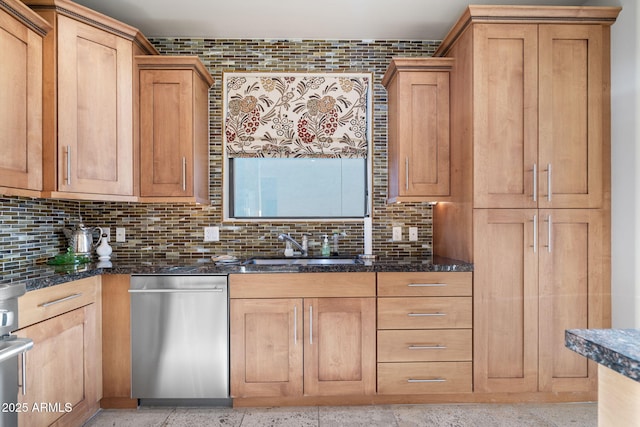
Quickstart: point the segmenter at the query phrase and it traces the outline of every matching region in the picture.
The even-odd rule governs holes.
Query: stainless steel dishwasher
[[[212,401],[229,398],[229,332],[227,275],[133,275],[130,289],[131,309],[132,397],[140,399],[142,404],[162,404],[163,400],[173,403],[177,400],[190,400],[189,404],[200,402],[206,404]]]

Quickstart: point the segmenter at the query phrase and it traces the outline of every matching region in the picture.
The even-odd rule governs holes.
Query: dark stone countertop
[[[566,331],[565,336],[566,347],[633,380],[640,382],[640,329],[575,329]]]
[[[292,273],[325,272],[467,272],[473,271],[473,265],[469,263],[436,256],[432,261],[413,259],[381,258],[371,262],[359,262],[355,264],[317,265],[284,265],[278,266],[245,264],[241,262],[230,264],[218,265],[209,258],[197,259],[178,259],[112,258],[110,267],[99,262],[75,266],[52,266],[45,264],[36,264],[16,274],[4,274],[0,283],[25,283],[28,291],[47,287],[101,274],[223,274],[240,273],[277,273],[281,272]]]

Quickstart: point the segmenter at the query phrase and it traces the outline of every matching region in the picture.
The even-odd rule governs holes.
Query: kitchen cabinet
[[[291,398],[327,396],[354,396],[375,394],[375,273],[317,273],[281,274],[230,274],[231,395],[235,398],[268,397]]]
[[[101,283],[99,277],[93,277],[28,292],[19,299],[19,329],[15,335],[31,338],[34,342],[34,348],[28,352],[26,360],[26,394],[19,393],[19,403],[29,410],[19,413],[19,425],[58,426],[80,426],[98,410],[102,391],[101,352]]]
[[[449,98],[449,73],[454,62],[452,58],[393,58],[381,83],[387,88],[388,118],[388,199],[390,203],[446,200],[450,194],[450,181]]]
[[[3,54],[3,59],[0,63],[0,91],[3,95],[0,105],[0,144],[3,148],[3,154],[0,158],[0,194],[31,196],[39,196],[42,185],[42,40],[52,27],[42,18],[17,0],[6,0],[0,4],[0,50]]]
[[[378,393],[382,395],[410,395],[436,393],[470,393],[472,389],[472,273],[454,272],[419,272],[415,273],[378,273],[377,352]]]
[[[25,3],[47,20],[55,29],[44,38],[43,129],[43,193],[46,197],[96,200],[135,201],[134,163],[137,159],[134,132],[134,72],[133,57],[137,54],[157,54],[156,50],[136,29],[67,0],[26,0]]]
[[[603,128],[606,122],[603,87],[608,65],[604,48],[605,38],[603,25],[526,24],[479,24],[474,26],[474,61],[478,64],[474,72],[474,171],[474,208],[601,208],[603,204]]]
[[[170,201],[208,203],[209,195],[209,134],[208,91],[213,83],[213,79],[198,57],[146,56],[136,56],[136,62],[139,76],[140,104],[139,108],[140,126],[140,202]]]
[[[129,291],[130,287],[130,275],[116,274],[107,274],[102,276],[102,362],[103,386],[100,404],[101,408],[137,408],[138,404],[137,399],[131,399],[131,320]]]
[[[607,326],[610,318],[609,271],[605,254],[608,249],[603,245],[605,224],[603,213],[599,210],[581,209],[495,209],[482,210],[474,214],[476,232],[474,281],[475,285],[474,306],[474,356],[475,390],[482,392],[588,392],[596,389],[596,365],[564,347],[564,330],[576,328],[601,328]]]
[[[452,202],[434,207],[434,253],[474,263],[474,391],[481,393],[522,393],[523,399],[574,400],[595,398],[595,367],[563,348],[565,328],[604,328],[610,324],[610,84],[609,57],[610,28],[621,8],[597,7],[556,7],[470,6],[442,43],[435,55],[455,58],[457,64],[451,74],[451,150],[457,152],[453,167],[462,172],[452,177]]]

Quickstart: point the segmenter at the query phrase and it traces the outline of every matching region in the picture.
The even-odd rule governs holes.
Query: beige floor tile
[[[366,406],[344,407],[319,407],[319,427],[372,427],[376,426],[385,427],[392,427],[397,425],[395,419],[393,412],[390,407],[381,405],[382,406]]]
[[[220,408],[177,408],[168,418],[165,425],[168,427],[240,427],[244,416],[244,409]]]
[[[241,427],[263,427],[267,426],[278,427],[307,427],[318,426],[318,407],[292,407],[288,408],[247,408],[243,417]]]

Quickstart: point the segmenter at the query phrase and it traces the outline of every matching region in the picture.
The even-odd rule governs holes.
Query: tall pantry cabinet
[[[470,6],[442,43],[436,55],[456,58],[451,77],[451,154],[464,173],[452,177],[452,203],[440,203],[434,210],[434,243],[437,254],[474,262],[474,391],[492,393],[511,392],[582,393],[582,397],[594,397],[596,367],[563,346],[565,329],[609,327],[610,320],[610,166],[609,47],[610,29],[620,8]]]

